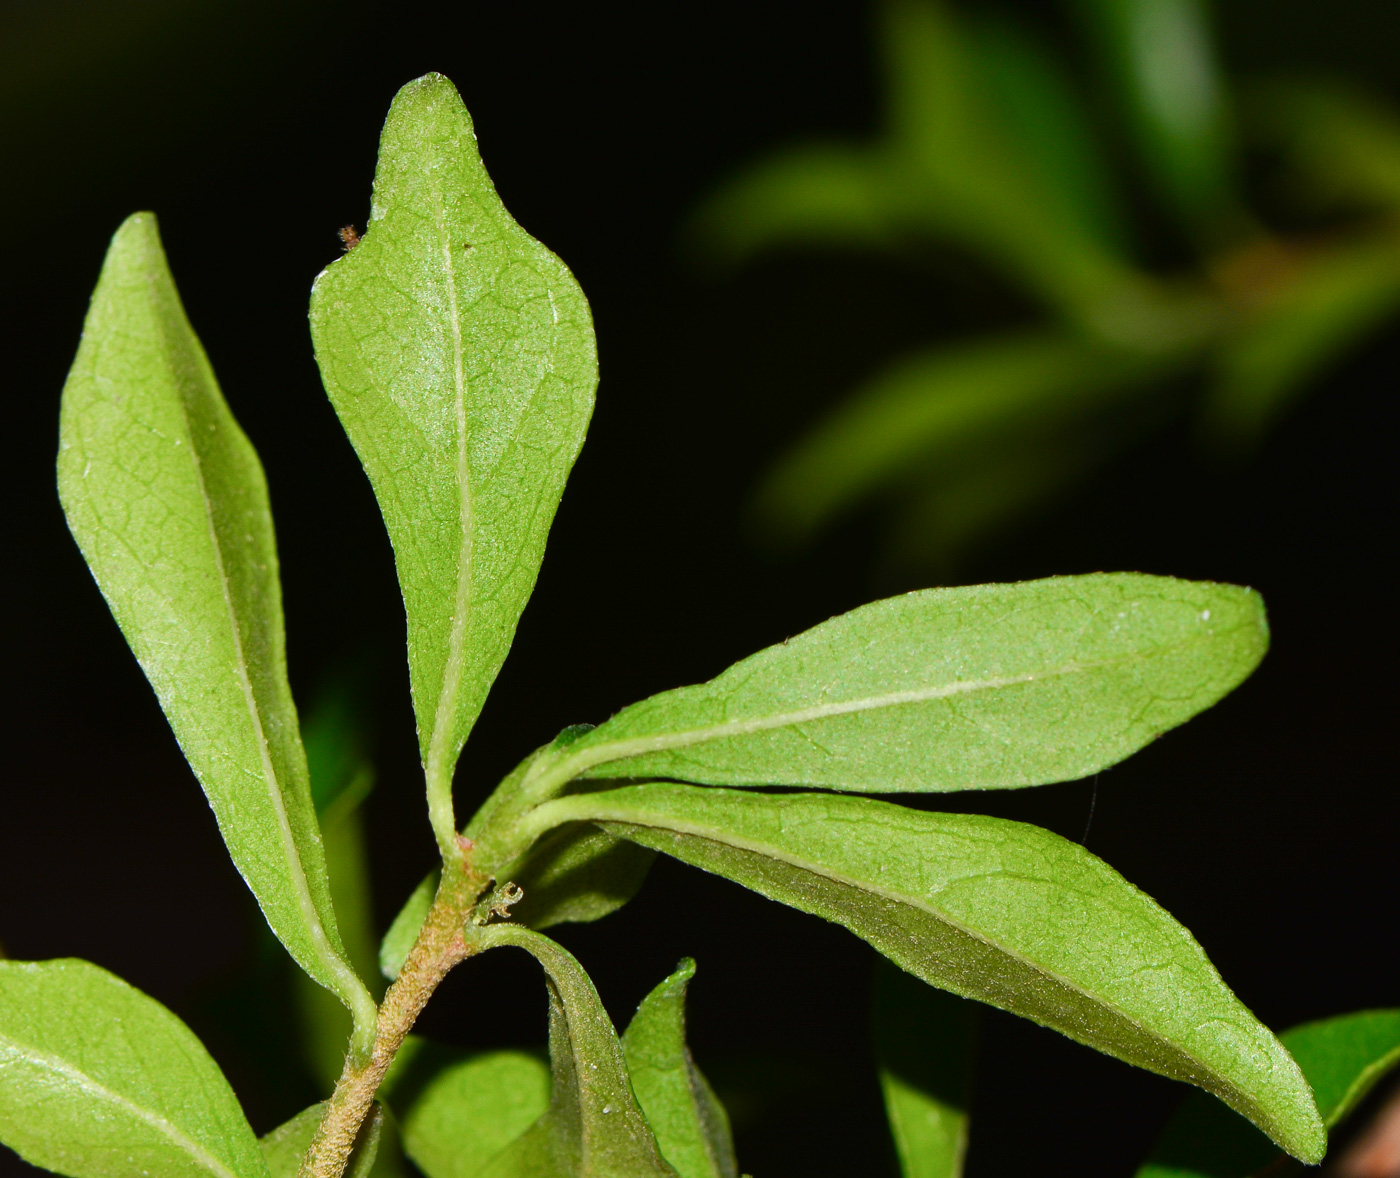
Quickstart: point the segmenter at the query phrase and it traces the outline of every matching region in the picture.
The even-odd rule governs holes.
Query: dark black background
[[[706,187],[761,150],[805,134],[868,131],[876,115],[867,5],[783,2],[640,5],[45,2],[5,8],[0,69],[0,292],[5,420],[4,806],[0,813],[0,941],[15,958],[89,957],[163,1000],[208,1035],[261,1132],[296,1110],[246,1062],[248,1045],[210,1025],[208,994],[249,953],[256,917],[152,697],[67,535],[52,486],[58,395],[108,237],[129,211],[154,208],[192,321],[269,473],[283,565],[293,683],[301,699],[348,653],[380,652],[379,787],[370,804],[378,916],[385,923],[431,861],[401,650],[402,620],[390,555],[369,489],[319,387],[304,318],[310,279],[337,254],[336,227],[365,221],[379,125],[397,86],[431,68],[453,77],[473,113],[485,161],[513,215],[572,266],[595,308],[603,377],[594,425],[559,514],[537,592],[457,777],[463,814],[521,755],[569,722],[600,720],[634,697],[710,676],[738,656],[911,581],[879,577],[872,519],[858,519],[798,563],[773,564],[746,543],[738,519],[753,477],[778,447],[891,351],[1021,312],[1004,292],[983,289],[973,301],[908,269],[840,259],[774,259],[730,280],[704,280],[677,262],[677,228]],[[1089,846],[1185,921],[1247,1003],[1273,1026],[1398,1000],[1393,579],[1393,414],[1400,336],[1393,328],[1333,372],[1248,465],[1225,468],[1197,457],[1185,422],[1106,471],[1090,489],[958,572],[965,582],[1124,568],[1251,583],[1269,600],[1276,641],[1261,672],[1223,705],[1102,777]],[[740,1131],[741,1164],[759,1177],[881,1173],[886,1149],[866,1039],[871,951],[846,933],[664,860],[634,904],[601,924],[559,930],[592,973],[617,1022],[686,953],[698,957],[691,1035],[702,1066],[774,1092],[765,1115]],[[1129,1175],[1180,1089],[995,1013],[986,1020],[969,1174]],[[1239,67],[1338,69],[1393,91],[1400,19],[1392,4],[1238,1],[1222,5],[1226,52]],[[523,954],[460,970],[433,1002],[423,1028],[463,1045],[542,1041],[544,993]],[[1082,834],[1092,786],[1079,783],[1003,796],[939,799]],[[0,1174],[26,1169],[3,1150]],[[1059,36],[1045,8],[1024,8]]]

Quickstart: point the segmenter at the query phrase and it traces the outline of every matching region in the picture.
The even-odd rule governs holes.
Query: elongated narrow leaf
[[[1203,424],[1212,443],[1227,449],[1255,444],[1262,433],[1325,367],[1400,311],[1400,237],[1389,227],[1315,256],[1222,345],[1214,361],[1215,379],[1204,406]]]
[[[310,306],[313,339],[325,387],[374,487],[392,543],[407,615],[411,686],[434,826],[441,844],[453,838],[450,789],[454,763],[511,644],[517,622],[535,583],[550,523],[589,422],[597,376],[591,316],[582,293],[565,265],[512,220],[497,196],[478,154],[472,122],[451,82],[432,73],[405,86],[396,97],[383,130],[370,219],[361,243],[317,277]]]
[[[775,541],[788,546],[800,544],[841,512],[900,479],[916,468],[938,469],[972,446],[994,444],[1004,450],[1007,438],[1028,431],[1040,431],[1081,414],[1135,386],[1167,364],[1166,360],[1095,344],[1062,332],[1046,331],[982,341],[911,358],[877,375],[796,445],[765,480],[754,506],[760,523]]]
[[[1081,209],[1068,209],[1053,177],[1044,169],[1047,123],[1054,121],[1041,87],[1031,98],[1033,129],[1002,117],[994,80],[946,5],[917,0],[885,4],[880,39],[886,92],[885,133],[870,145],[819,144],[786,152],[757,165],[719,190],[695,218],[694,234],[707,260],[738,262],[761,249],[790,243],[906,247],[911,236],[954,242],[978,255],[1069,315],[1091,320],[1105,298],[1137,283],[1126,262]]]
[[[765,896],[842,924],[907,971],[941,988],[1024,1016],[1129,1063],[1206,1088],[1251,1119],[1289,1151],[1309,1162],[1319,1158],[1326,1140],[1307,1085],[1288,1053],[1231,993],[1194,939],[1164,910],[1083,848],[1038,827],[980,815],[926,813],[870,799],[821,794],[775,795],[652,783],[566,797],[539,806],[531,822],[540,830],[562,821],[594,820],[610,831],[747,886]]]
[[[381,943],[379,951],[379,966],[384,977],[392,981],[396,979],[414,944],[430,910],[440,882],[440,871],[435,869],[426,876],[410,895],[392,922]]]
[[[695,972],[695,962],[687,957],[675,972],[646,996],[623,1035],[622,1043],[633,1090],[644,1114],[655,1134],[662,1154],[682,1178],[737,1178],[738,1174],[728,1116],[703,1074],[694,1062],[686,1042],[685,1019],[686,990]]]
[[[477,1178],[487,1164],[533,1125],[548,1110],[551,1088],[550,1068],[540,1057],[524,1052],[506,1050],[471,1055],[430,1044],[411,1062],[407,1074],[396,1083],[387,1099],[400,1112],[405,1153],[428,1178]]]
[[[1324,1125],[1329,1129],[1340,1123],[1385,1075],[1400,1065],[1400,1010],[1371,1010],[1304,1024],[1283,1032],[1280,1039],[1294,1056],[1313,1090]],[[1138,1172],[1138,1178],[1244,1178],[1267,1167],[1277,1156],[1277,1149],[1251,1125],[1205,1094],[1189,1095],[1171,1119],[1145,1165]]]
[[[287,680],[278,563],[266,485],[256,453],[230,413],[178,297],[151,214],[135,214],[122,225],[112,240],[62,399],[58,484],[68,523],[107,602],[149,680],[218,820],[225,844],[275,932],[302,967],[350,1006],[361,1029],[373,1030],[374,1004],[347,960],[337,930],[294,706]]]
[[[881,1087],[902,1178],[961,1178],[967,1144],[976,1011],[968,1001],[934,989],[909,973],[881,960],[876,978],[874,1036]]]
[[[267,1172],[255,1138],[227,1081],[194,1034],[166,1008],[100,967],[72,959],[35,963],[0,961],[0,1140],[34,1165],[75,1178],[126,1178],[139,1173],[169,1178],[266,1178]]]
[[[841,144],[814,144],[788,150],[755,165],[714,192],[697,211],[688,230],[690,252],[697,265],[712,269],[737,267],[762,250],[778,245],[892,247],[902,242],[897,186],[901,177],[879,153]]]
[[[1244,112],[1253,136],[1282,151],[1294,168],[1306,199],[1351,211],[1358,205],[1389,210],[1400,206],[1400,114],[1394,106],[1333,80],[1289,81],[1255,84]]]
[[[549,996],[550,1049],[553,1081],[550,1107],[537,1123],[482,1171],[482,1178],[676,1178],[676,1171],[660,1156],[655,1139],[632,1094],[621,1045],[590,979],[576,960],[552,940],[526,929],[502,923],[482,930],[482,941],[485,946],[516,945],[529,951],[544,966]]]
[[[1109,251],[1124,255],[1129,237],[1121,194],[1112,176],[1109,159],[1098,139],[1092,116],[1064,66],[1044,43],[1012,20],[994,17],[974,23],[968,31],[980,78],[1007,133],[1038,183],[1034,195],[1055,206],[1057,213]]]
[[[1068,210],[1043,166],[1044,127],[1031,139],[1000,105],[998,88],[975,42],[947,4],[930,0],[896,0],[883,6],[880,42],[886,89],[889,146],[910,163],[904,183],[912,190],[905,202],[937,234],[972,249],[1053,305],[1073,314],[1094,303],[1126,278],[1123,259],[1103,242],[1099,229],[1088,230],[1082,213]]]
[[[272,1178],[297,1178],[301,1164],[324,1114],[325,1104],[319,1103],[309,1107],[258,1140],[258,1145]],[[394,1148],[392,1125],[381,1106],[376,1103],[363,1124],[343,1178],[391,1178],[402,1173],[402,1166],[392,1166],[384,1155]]]
[[[1211,240],[1227,234],[1240,214],[1230,101],[1215,46],[1207,0],[1077,0],[1076,5],[1117,106],[1124,112],[1129,139],[1154,185],[1188,228]]]
[[[708,683],[670,691],[633,705],[573,743],[549,772],[553,778],[653,776],[724,785],[792,784],[871,792],[939,791],[1027,786],[1078,778],[1108,767],[1220,699],[1254,669],[1267,647],[1267,624],[1259,595],[1239,587],[1131,574],[1098,574],[1021,583],[923,591],[872,603],[750,657]]]

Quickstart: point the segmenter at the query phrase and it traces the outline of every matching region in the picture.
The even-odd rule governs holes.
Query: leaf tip
[[[397,92],[390,109],[390,121],[403,108],[421,105],[430,106],[439,102],[445,102],[465,111],[465,105],[455,84],[445,75],[434,70],[404,84]]]
[[[110,240],[108,258],[128,254],[159,254],[162,258],[164,253],[156,214],[151,211],[143,210],[132,213],[121,222]]]

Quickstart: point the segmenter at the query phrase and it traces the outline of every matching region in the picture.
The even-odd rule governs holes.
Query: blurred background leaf
[[[867,145],[828,143],[786,151],[741,173],[699,206],[687,243],[694,257],[731,269],[776,248],[874,250],[919,264],[930,245],[953,249],[1009,280],[1051,322],[894,359],[794,444],[760,484],[750,513],[759,542],[778,551],[799,549],[851,509],[878,498],[895,509],[884,552],[889,566],[950,576],[972,551],[1048,505],[1141,435],[1125,429],[1112,445],[1092,421],[1108,400],[1165,403],[1166,412],[1147,413],[1161,429],[1194,404],[1205,448],[1238,458],[1332,365],[1400,310],[1400,112],[1341,87],[1282,83],[1248,88],[1243,128],[1234,110],[1236,86],[1219,61],[1208,0],[1069,0],[1085,51],[1076,59],[1003,14],[931,0],[888,0],[879,7],[885,114],[883,131]],[[1245,139],[1269,148],[1277,207],[1267,216],[1247,199]],[[1337,210],[1325,229],[1308,221],[1321,204]],[[1182,376],[1191,376],[1192,396],[1180,397]]]

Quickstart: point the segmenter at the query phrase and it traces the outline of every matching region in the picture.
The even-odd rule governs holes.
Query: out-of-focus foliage
[[[1013,24],[930,0],[888,0],[881,10],[879,42],[885,93],[883,127],[867,144],[819,143],[780,152],[732,180],[702,206],[691,228],[691,246],[705,263],[730,269],[774,248],[841,248],[926,259],[929,245],[953,248],[987,265],[1038,307],[1037,318],[985,338],[952,341],[893,359],[795,444],[765,476],[753,507],[761,533],[776,547],[795,548],[859,504],[883,499],[896,505],[890,547],[901,562],[945,564],[985,536],[1026,515],[1180,410],[1182,389],[1189,388],[1201,444],[1229,456],[1244,455],[1314,379],[1400,306],[1400,113],[1345,88],[1298,82],[1238,85],[1224,75],[1214,47],[1207,0],[1069,0],[1095,76],[1080,79],[1046,46]],[[1144,240],[1155,232],[1179,260],[1168,266],[1149,265]],[[1247,162],[1261,181],[1244,185]]]

